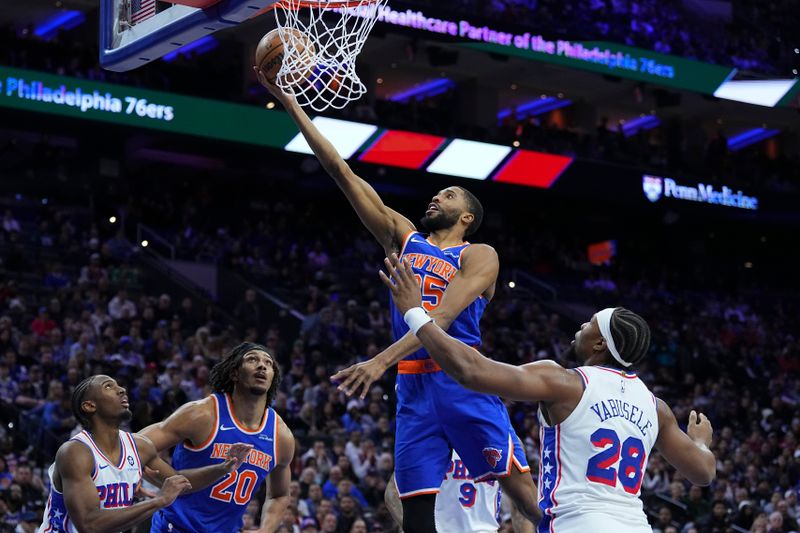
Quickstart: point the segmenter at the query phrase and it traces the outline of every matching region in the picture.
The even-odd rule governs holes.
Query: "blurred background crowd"
[[[83,207],[12,197],[3,199],[0,305],[0,400],[3,404],[0,437],[0,528],[28,530],[41,514],[47,487],[45,471],[60,443],[78,430],[69,406],[70,389],[88,374],[103,372],[116,377],[129,390],[134,416],[129,429],[137,430],[172,413],[182,403],[208,395],[208,370],[241,340],[262,342],[279,360],[285,377],[274,405],[299,442],[293,468],[292,503],[285,519],[285,531],[391,531],[394,527],[383,503],[383,491],[393,469],[394,402],[392,372],[372,388],[365,401],[345,397],[328,378],[344,366],[373,356],[390,343],[388,301],[374,274],[382,253],[352,217],[341,217],[332,225],[325,209],[305,205],[302,195],[242,207],[233,223],[230,209],[210,200],[217,192],[211,184],[165,211],[159,202],[170,201],[171,195],[138,195],[127,207],[128,219],[149,222],[183,259],[215,264],[235,272],[246,283],[232,305],[223,305],[175,283],[165,283],[146,259],[146,251],[107,220],[99,220]],[[672,406],[683,425],[691,408],[706,412],[717,429],[713,447],[718,459],[718,477],[710,488],[691,487],[656,454],[650,461],[643,487],[644,499],[654,527],[661,531],[793,531],[796,527],[800,473],[798,358],[798,300],[767,291],[732,293],[689,280],[684,270],[658,272],[645,254],[603,267],[591,266],[577,245],[546,231],[520,235],[501,223],[482,234],[497,247],[503,267],[500,288],[482,323],[486,355],[516,364],[547,358],[568,365],[575,363],[561,358],[581,317],[523,288],[525,275],[537,276],[564,295],[577,294],[587,315],[603,305],[623,305],[643,313],[654,330],[650,355],[638,375]],[[539,448],[535,405],[508,403],[508,408],[536,473]],[[259,507],[254,503],[247,523],[257,523]]]
[[[209,369],[242,340],[263,343],[279,363],[285,376],[274,406],[297,440],[290,500],[280,533],[358,533],[397,530],[382,500],[393,467],[395,422],[394,369],[373,385],[364,401],[343,395],[329,379],[337,370],[377,355],[391,343],[388,295],[375,275],[384,255],[314,159],[250,145],[4,108],[0,131],[0,532],[32,533],[39,526],[48,488],[47,470],[59,445],[80,429],[69,408],[73,387],[89,374],[107,373],[127,387],[134,415],[127,430],[136,431],[171,414],[181,404],[207,396]],[[692,487],[654,452],[641,491],[655,533],[787,533],[800,530],[800,293],[792,253],[797,246],[798,138],[792,107],[758,108],[609,76],[546,65],[488,58],[520,78],[499,80],[489,93],[475,87],[496,81],[466,77],[472,55],[442,66],[424,57],[431,44],[412,32],[393,34],[384,28],[370,39],[401,57],[362,62],[369,96],[330,116],[440,136],[454,136],[571,157],[592,190],[538,189],[453,178],[482,198],[487,213],[476,240],[496,247],[502,264],[497,292],[482,321],[484,354],[515,365],[548,358],[570,366],[564,354],[578,327],[601,307],[622,305],[644,316],[654,332],[649,355],[637,373],[673,410],[683,427],[692,408],[706,413],[714,425],[718,476],[710,487]],[[511,30],[540,31],[548,38],[610,41],[740,69],[742,76],[790,77],[800,58],[797,1],[617,0],[413,0],[391,3],[394,9],[420,9],[437,16],[469,16]],[[241,27],[239,40],[219,34],[213,53],[179,55],[124,74],[102,70],[97,61],[97,9],[81,4],[89,23],[46,37],[0,13],[0,65],[257,106],[272,104],[249,70],[253,41]],[[651,203],[641,196],[641,175],[652,172],[687,177],[716,186],[742,187],[762,200],[757,212],[680,201]],[[414,221],[437,189],[453,184],[431,172],[400,170],[350,161],[391,206]],[[508,402],[507,407],[536,477],[540,455],[536,405]],[[525,99],[563,92],[575,105],[536,116],[496,115],[499,108]],[[447,75],[459,81],[449,90],[429,98],[396,99],[385,88]],[[730,150],[728,135],[741,128],[779,127],[777,136],[748,149]],[[659,127],[627,136],[620,117],[659,116]],[[258,524],[263,488],[246,514],[245,529]],[[597,262],[586,248],[601,241],[614,252]],[[488,93],[498,108],[471,113]],[[502,512],[501,532],[512,532],[507,505]],[[634,186],[617,193],[624,171]]]

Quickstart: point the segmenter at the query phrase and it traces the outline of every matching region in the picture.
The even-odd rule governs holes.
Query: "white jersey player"
[[[127,530],[151,516],[156,510],[169,505],[184,491],[203,488],[238,468],[253,446],[242,444],[233,445],[224,461],[209,467],[183,471],[179,475],[159,457],[151,441],[145,437],[120,431],[120,424],[131,418],[126,392],[114,379],[104,375],[95,375],[84,380],[76,386],[72,396],[72,409],[76,418],[86,429],[59,447],[54,464],[49,469],[51,488],[42,523],[37,533],[76,533],[80,531],[99,531],[110,532]],[[143,466],[149,467],[161,479],[153,481],[163,484],[157,497],[134,504],[135,491],[141,482]]]
[[[476,483],[457,453],[453,449],[449,468],[436,496],[435,507],[435,518],[436,530],[440,533],[497,533],[500,523],[502,493],[499,483],[495,480]],[[385,497],[387,508],[398,525],[402,524],[402,507],[393,475],[387,486]],[[511,503],[514,533],[530,533],[534,531],[533,524],[522,516]]]
[[[713,433],[710,422],[704,415],[691,412],[687,432],[681,431],[670,408],[651,394],[647,388],[631,371],[647,354],[650,343],[650,328],[640,316],[624,308],[608,308],[598,312],[577,331],[571,351],[586,366],[569,370],[551,361],[539,361],[518,367],[494,361],[448,335],[429,318],[422,307],[418,283],[410,266],[394,255],[386,261],[388,276],[381,271],[382,281],[390,288],[395,304],[431,356],[445,372],[467,388],[517,401],[539,401],[542,426],[542,458],[539,492],[539,501],[543,516],[538,528],[540,532],[584,533],[589,530],[622,533],[651,533],[639,497],[642,474],[653,446],[687,479],[696,485],[709,485],[715,476],[716,460],[709,448]]]
[[[496,480],[474,483],[472,477],[454,449],[451,459],[450,465],[436,497],[435,510],[436,531],[443,533],[454,532],[496,533],[499,526],[499,513],[501,493],[499,484]]]
[[[596,515],[592,520],[598,531],[616,531],[623,527],[644,531],[650,531],[639,495],[646,461],[657,440],[659,427],[656,398],[635,374],[603,366],[586,366],[575,369],[583,381],[585,389],[579,402],[570,415],[559,424],[551,425],[545,411],[539,410],[541,453],[539,484],[539,503],[544,515],[540,530],[549,532],[549,524],[558,516],[559,532],[567,522],[586,523],[580,517],[584,515]]]
[[[134,495],[142,479],[142,467],[140,458],[131,434],[127,432],[119,431],[120,454],[118,462],[113,462],[101,451],[88,432],[84,430],[70,440],[84,445],[92,455],[93,467],[91,478],[97,490],[100,509],[115,509],[132,506]],[[38,531],[39,533],[68,532],[77,531],[69,516],[63,493],[56,489],[54,479],[55,463],[50,466],[48,471],[51,489],[44,513],[44,521]]]

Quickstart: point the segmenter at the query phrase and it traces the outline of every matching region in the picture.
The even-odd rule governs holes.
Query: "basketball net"
[[[320,111],[330,108],[341,109],[350,102],[358,99],[366,93],[366,88],[356,73],[356,59],[377,19],[377,15],[388,0],[281,0],[276,5],[274,11],[284,49],[284,58],[275,83],[284,91],[295,96],[299,104]]]

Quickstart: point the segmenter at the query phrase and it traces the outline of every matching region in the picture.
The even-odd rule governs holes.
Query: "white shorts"
[[[630,517],[625,517],[621,520],[602,513],[582,513],[578,516],[555,517],[550,530],[554,533],[585,533],[589,532],[602,533],[652,533],[652,529],[647,522],[644,516],[634,518]]]

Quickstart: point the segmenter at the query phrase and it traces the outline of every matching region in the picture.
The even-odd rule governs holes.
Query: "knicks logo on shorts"
[[[485,458],[492,468],[496,467],[502,458],[502,452],[500,449],[489,447],[485,447],[482,451]]]

